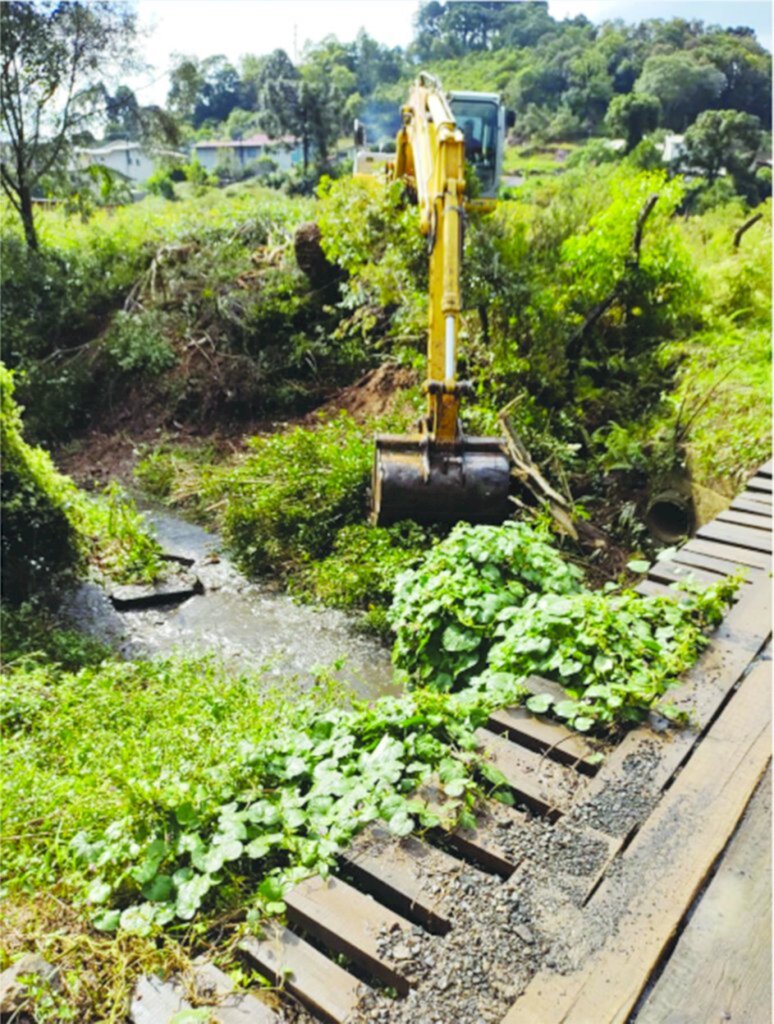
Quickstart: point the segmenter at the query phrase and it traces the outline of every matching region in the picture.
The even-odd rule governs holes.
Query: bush
[[[368,483],[373,452],[371,436],[347,414],[343,413],[313,430],[297,427],[287,433],[254,438],[249,442],[250,452],[234,466],[215,469],[205,485],[204,501],[223,504],[222,527],[225,540],[243,570],[258,574],[273,572],[281,576],[313,559],[324,557],[331,551],[337,531],[364,518]]]
[[[14,387],[12,374],[0,363],[0,407],[2,414],[0,426],[1,458],[2,468],[0,477],[3,505],[3,513],[0,528],[2,559],[2,587],[4,599],[18,605],[40,590],[55,588],[63,575],[79,568],[84,563],[81,542],[74,520],[73,486],[57,473],[48,454],[39,448],[29,446],[22,437],[21,410],[13,399]]]
[[[176,360],[174,349],[164,335],[164,315],[155,310],[144,310],[134,313],[119,311],[114,318],[104,340],[107,351],[120,370],[126,373],[145,373],[156,375],[173,366]]]
[[[526,705],[539,714],[551,710],[581,731],[616,721],[637,721],[693,661],[707,641],[704,629],[718,623],[741,579],[724,580],[682,601],[659,597],[644,598],[630,591],[592,592],[581,583],[582,573],[564,561],[549,541],[548,534],[522,523],[509,522],[500,527],[458,526],[428,553],[421,565],[400,577],[389,615],[397,634],[393,654],[396,665],[408,673],[410,685],[444,691],[472,688],[495,693],[500,687],[511,690],[532,673],[560,683],[567,693],[567,700],[559,701],[546,694],[529,699]]]
[[[176,196],[174,185],[170,170],[166,169],[158,169],[145,182],[145,186],[150,193],[161,197],[168,200],[175,200]]]
[[[147,534],[143,518],[115,484],[100,496],[88,497],[78,490],[70,479],[57,472],[48,454],[40,448],[27,445],[22,436],[21,410],[13,398],[14,385],[11,373],[0,363],[0,386],[2,405],[1,441],[3,514],[0,528],[2,541],[2,587],[4,599],[16,605],[40,593],[53,593],[66,576],[83,568],[87,556],[108,575],[121,582],[149,581],[158,576],[163,566],[159,545]]]
[[[580,570],[564,561],[550,543],[548,531],[535,529],[523,523],[507,522],[502,527],[457,525],[447,538],[432,548],[419,567],[403,574],[398,580],[389,617],[397,636],[392,656],[397,667],[407,672],[413,685],[427,685],[439,690],[458,689],[483,668],[501,610],[521,603],[530,592],[568,594],[579,591]]]
[[[413,522],[408,521],[385,528],[358,524],[343,527],[337,534],[331,554],[322,560],[312,564],[292,586],[292,590],[304,594],[310,593],[326,605],[352,609],[373,610],[387,606],[392,599],[395,582],[398,576],[418,560],[429,544],[429,532]]]

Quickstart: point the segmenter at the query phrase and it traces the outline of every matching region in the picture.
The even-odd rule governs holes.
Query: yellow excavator
[[[372,488],[373,520],[380,526],[408,518],[423,523],[466,521],[476,523],[501,523],[513,508],[508,501],[510,467],[501,438],[465,436],[460,421],[460,399],[471,392],[471,384],[457,377],[464,211],[473,208],[493,210],[502,162],[506,116],[497,94],[466,92],[444,93],[436,78],[424,72],[416,80],[404,107],[394,155],[357,151],[355,162],[355,175],[383,172],[388,178],[404,181],[418,205],[421,232],[427,237],[429,256],[429,315],[427,377],[424,388],[429,406],[414,435],[377,435]],[[465,163],[475,172],[477,197],[466,198]],[[363,127],[355,124],[356,147],[365,143]]]

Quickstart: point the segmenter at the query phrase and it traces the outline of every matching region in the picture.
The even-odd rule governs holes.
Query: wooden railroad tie
[[[516,886],[529,865],[503,845],[502,834],[521,827],[535,813],[571,837],[592,838],[604,853],[598,868],[553,902],[554,914],[562,899],[593,921],[627,873],[642,872],[642,891],[619,921],[614,939],[590,950],[579,971],[566,975],[540,970],[504,1017],[503,1024],[625,1024],[677,928],[737,824],[770,758],[771,662],[759,657],[771,633],[771,462],[764,465],[729,507],[665,562],[655,564],[638,590],[680,598],[667,584],[690,578],[710,584],[743,569],[747,580],[704,653],[672,693],[672,704],[689,714],[691,726],[660,735],[643,726],[628,733],[616,747],[603,746],[604,760],[599,764],[599,745],[561,724],[520,707],[497,710],[476,734],[482,752],[504,775],[516,802],[515,808],[487,800],[476,811],[476,828],[440,828],[398,840],[377,823],[368,826],[342,855],[337,878],[308,878],[287,893],[287,926],[268,922],[262,936],[245,938],[239,946],[246,960],[278,988],[272,1005],[246,993],[235,994],[229,978],[210,964],[196,964],[193,978],[140,978],[130,1007],[133,1024],[167,1024],[176,1014],[204,998],[219,1024],[272,1024],[284,1000],[295,1000],[322,1022],[357,1024],[360,999],[375,985],[388,985],[404,996],[411,984],[402,967],[382,951],[383,935],[409,935],[415,926],[439,937],[455,927],[451,885],[468,861]],[[594,804],[623,784],[632,762],[657,749],[646,783],[653,799],[614,835],[601,832],[592,824]],[[429,780],[417,794],[443,821],[446,798],[438,780]],[[554,682],[531,676],[526,685],[534,693],[564,694]]]

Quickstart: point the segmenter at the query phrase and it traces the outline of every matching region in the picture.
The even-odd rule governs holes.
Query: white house
[[[157,164],[161,158],[175,158],[185,162],[185,154],[167,150],[149,150],[140,143],[123,140],[118,140],[96,147],[80,147],[75,149],[76,158],[80,166],[102,165],[134,182],[143,182],[153,174]]]
[[[685,155],[686,151],[683,134],[667,134],[661,146],[661,155],[665,163],[670,164],[682,159]]]
[[[299,141],[289,136],[272,139],[266,135],[259,133],[240,140],[213,140],[199,141],[194,144],[192,155],[208,170],[212,170],[229,154],[242,165],[264,158],[269,158],[276,163],[278,170],[287,171],[302,160],[302,150]]]

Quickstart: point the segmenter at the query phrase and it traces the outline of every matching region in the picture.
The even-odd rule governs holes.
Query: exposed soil
[[[380,418],[393,412],[405,413],[409,417],[415,414],[414,406],[404,392],[418,383],[416,371],[390,363],[384,363],[377,368],[368,372],[351,385],[339,391],[313,413],[304,418],[305,423],[314,422],[320,414],[326,416],[342,411],[349,413],[355,420],[362,423],[370,419]]]
[[[134,467],[143,452],[161,443],[193,446],[205,443],[225,456],[243,450],[246,438],[278,431],[294,425],[314,426],[321,417],[330,417],[343,409],[361,424],[397,411],[409,418],[416,412],[405,391],[417,383],[414,370],[388,362],[365,374],[354,383],[333,393],[327,401],[311,413],[287,420],[256,419],[205,427],[173,420],[163,406],[138,394],[130,393],[120,408],[114,408],[87,432],[54,450],[54,458],[59,468],[72,477],[79,486],[89,489],[103,486],[114,479],[126,487],[132,484]]]

